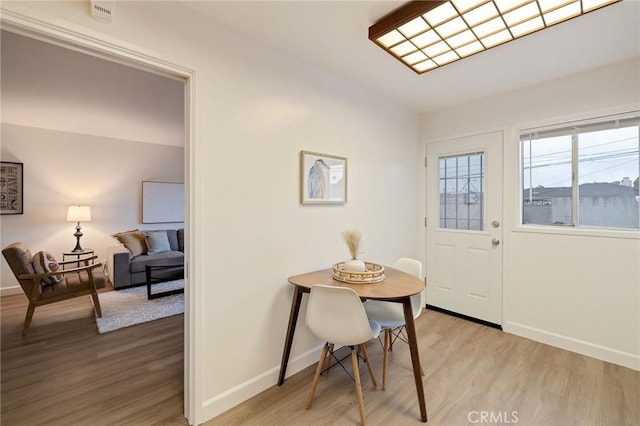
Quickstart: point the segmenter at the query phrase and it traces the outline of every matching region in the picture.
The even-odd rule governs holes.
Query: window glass
[[[440,200],[440,228],[483,231],[484,177],[484,153],[474,153],[457,156],[439,158]]]
[[[522,224],[618,228],[640,228],[640,141],[640,114],[635,112],[627,114],[536,129],[528,129],[521,132],[522,183]]]
[[[523,224],[566,225],[572,223],[572,207],[571,202],[572,180],[572,139],[570,135],[559,136],[539,139],[522,141],[523,153]]]
[[[637,179],[635,189],[633,185],[633,179],[638,177],[640,167],[638,152],[638,127],[629,127],[625,128],[606,130],[580,134],[578,145],[579,179],[579,221],[580,225],[628,228],[639,227],[638,214],[639,209]]]

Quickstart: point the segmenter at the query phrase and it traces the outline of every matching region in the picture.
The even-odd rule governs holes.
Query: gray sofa
[[[146,278],[145,267],[146,263],[152,260],[169,259],[173,259],[184,262],[184,229],[170,230],[151,230],[139,231],[145,233],[162,231],[166,232],[170,250],[157,253],[149,254],[146,244],[142,250],[133,249],[133,253],[137,255],[132,255],[131,246],[129,249],[124,245],[114,246],[108,248],[108,254],[107,269],[110,281],[116,289],[126,287],[138,285],[146,283]]]

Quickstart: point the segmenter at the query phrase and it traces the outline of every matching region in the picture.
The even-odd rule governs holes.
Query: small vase
[[[343,266],[344,270],[355,272],[364,272],[366,271],[366,267],[364,261],[357,259],[350,259],[352,260],[345,261]]]

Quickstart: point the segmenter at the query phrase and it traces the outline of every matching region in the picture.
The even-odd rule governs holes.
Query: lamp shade
[[[91,214],[89,206],[69,206],[67,216],[67,221],[78,222],[84,222],[91,221]]]

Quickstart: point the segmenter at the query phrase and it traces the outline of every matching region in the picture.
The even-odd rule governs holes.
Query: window
[[[640,199],[639,195],[640,157],[640,111],[632,113],[521,131],[520,135],[522,170],[522,224],[618,228],[640,228]]]
[[[474,153],[462,155],[439,158],[440,202],[440,228],[483,231],[483,225],[484,167],[484,153]]]

